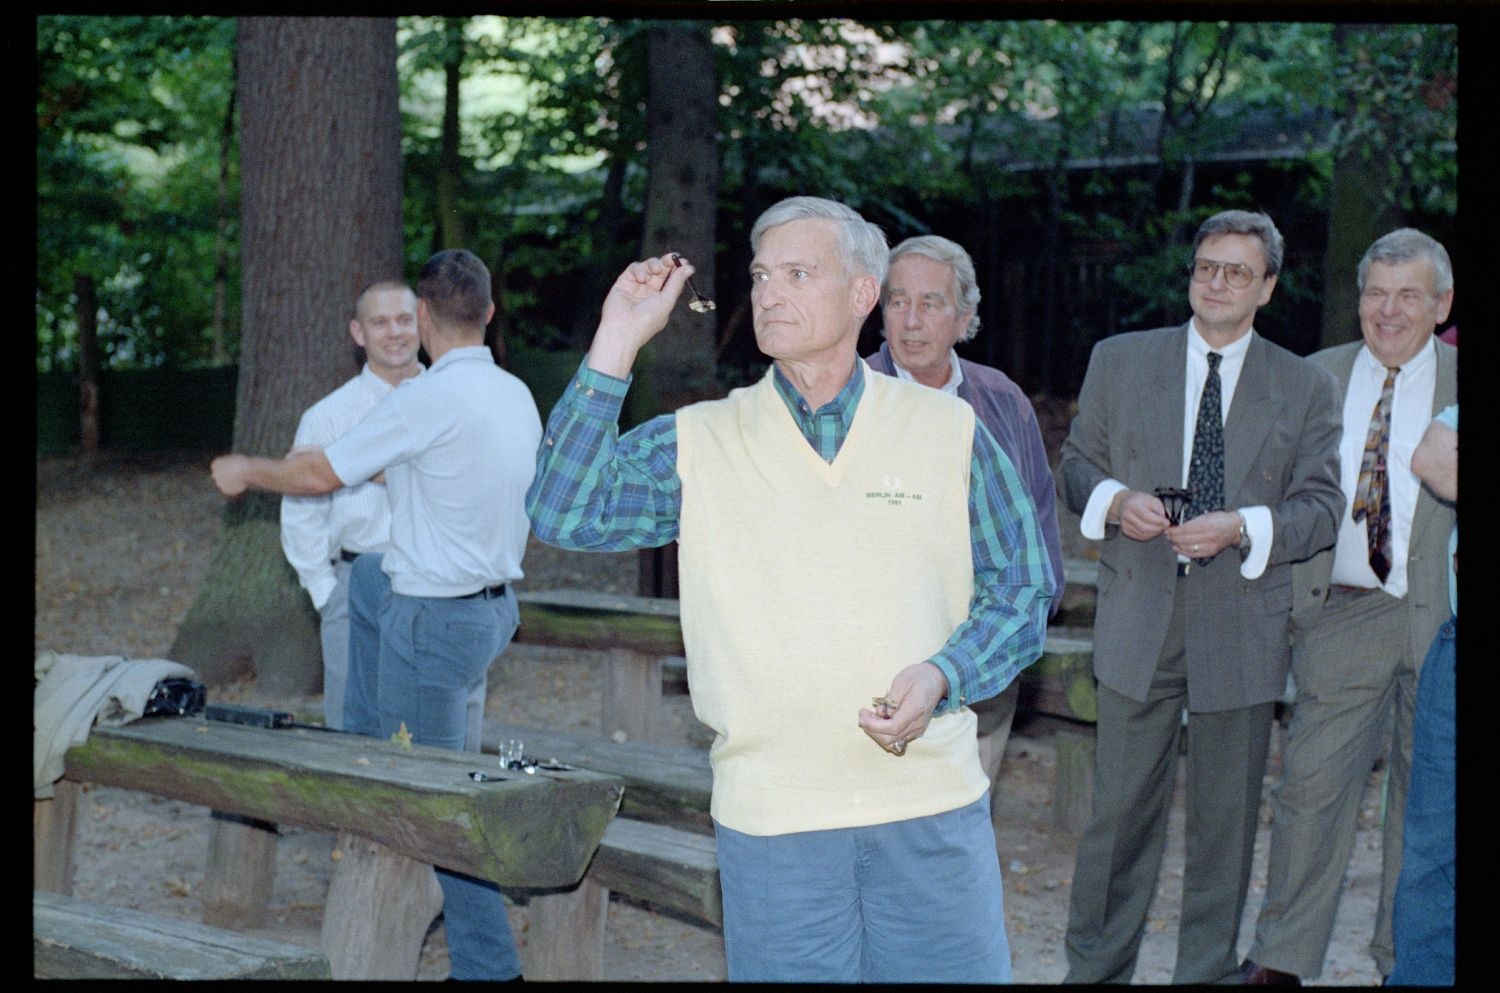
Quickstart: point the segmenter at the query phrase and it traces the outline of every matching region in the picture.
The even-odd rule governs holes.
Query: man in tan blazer
[[[1271,298],[1282,259],[1282,237],[1265,214],[1228,210],[1206,220],[1197,234],[1187,290],[1193,317],[1188,325],[1106,338],[1094,350],[1059,469],[1063,497],[1080,516],[1083,535],[1102,540],[1093,664],[1099,685],[1093,814],[1079,845],[1066,942],[1069,984],[1130,981],[1164,850],[1183,712],[1187,712],[1188,788],[1183,909],[1173,981],[1210,984],[1237,977],[1236,940],[1247,888],[1274,703],[1286,687],[1292,563],[1333,544],[1343,504],[1336,463],[1339,428],[1337,389],[1332,375],[1253,333],[1254,315]],[[1173,525],[1156,488],[1181,488],[1186,481],[1195,492],[1182,523]]]
[[[1456,511],[1432,498],[1410,470],[1411,455],[1434,414],[1456,401],[1457,349],[1435,339],[1433,330],[1448,317],[1454,292],[1451,264],[1442,244],[1409,227],[1391,232],[1373,243],[1358,266],[1362,341],[1328,349],[1310,357],[1337,377],[1344,396],[1341,487],[1348,501],[1335,548],[1294,570],[1294,706],[1281,781],[1272,793],[1274,815],[1266,895],[1242,978],[1250,984],[1288,984],[1320,975],[1356,830],[1359,805],[1382,743],[1383,729],[1394,718],[1383,840],[1383,877],[1371,952],[1383,976],[1394,966],[1390,909],[1397,880],[1411,756],[1411,732],[1418,672],[1436,630],[1450,615],[1446,550]]]

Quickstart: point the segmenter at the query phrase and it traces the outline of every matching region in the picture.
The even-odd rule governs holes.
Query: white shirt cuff
[[[326,574],[321,573],[314,577],[308,579],[306,586],[315,608],[321,613],[337,584],[336,576],[331,571]]]
[[[1242,563],[1240,569],[1242,577],[1253,580],[1261,576],[1266,568],[1274,535],[1273,520],[1270,509],[1265,506],[1239,507],[1239,513],[1243,515],[1247,532],[1251,540],[1251,550]]]
[[[1113,479],[1105,479],[1098,484],[1090,496],[1080,520],[1080,532],[1084,538],[1101,541],[1106,535],[1106,519],[1111,502],[1116,494],[1128,488],[1122,483]]]

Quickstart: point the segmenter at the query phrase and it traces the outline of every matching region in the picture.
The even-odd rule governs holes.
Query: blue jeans
[[[1396,962],[1388,981],[1392,985],[1453,985],[1455,975],[1456,663],[1456,617],[1445,623],[1434,638],[1420,673],[1413,725],[1413,760],[1405,817],[1401,872],[1394,899],[1393,922]]]
[[[351,578],[351,660],[345,712],[346,729],[387,739],[404,724],[417,743],[463,751],[470,736],[469,701],[477,694],[482,699],[488,666],[510,641],[518,625],[518,608],[512,590],[497,598],[454,599],[411,597],[392,592],[380,568],[380,555],[363,555],[356,561]],[[438,868],[435,873],[444,894],[444,916],[453,980],[507,980],[521,974],[520,960],[499,888],[492,882]]]
[[[726,962],[730,982],[1010,983],[1010,957],[1004,923],[1001,879],[987,795],[961,808],[940,814],[879,825],[754,837],[714,822],[723,901]]]
[[[347,593],[348,605],[347,610],[348,646],[343,693],[342,725],[345,730],[372,736],[379,735],[380,719],[379,706],[380,618],[391,596],[390,578],[382,571],[383,553],[364,553],[348,568]],[[462,748],[471,751],[480,751],[485,688],[482,681],[472,688],[467,699],[466,732]]]

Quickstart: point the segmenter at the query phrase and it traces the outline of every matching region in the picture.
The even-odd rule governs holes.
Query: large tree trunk
[[[716,210],[718,189],[717,116],[717,83],[708,24],[696,21],[656,25],[648,30],[648,182],[642,252],[646,257],[672,250],[688,258],[697,270],[693,283],[706,295],[713,295]],[[644,356],[646,388],[656,391],[659,410],[671,410],[691,401],[720,394],[713,357],[717,325],[715,313],[700,314],[687,309],[688,293]]]
[[[399,128],[394,18],[246,18],[239,20],[237,92],[241,118],[242,340],[233,449],[273,457],[288,450],[300,412],[356,371],[345,330],[354,298],[368,282],[402,273]],[[205,582],[172,647],[172,657],[195,667],[207,683],[223,682],[254,670],[261,690],[307,692],[319,685],[319,641],[315,613],[281,554],[278,524],[279,498],[259,496],[232,503]]]
[[[80,448],[86,460],[92,459],[98,450],[100,438],[100,366],[97,336],[97,318],[98,306],[94,279],[91,275],[77,274],[74,279],[79,349],[79,400]]]
[[[437,180],[438,228],[441,249],[459,249],[467,247],[461,213],[462,161],[460,154],[460,84],[465,42],[463,18],[444,18],[444,62],[445,94]]]
[[[1360,335],[1356,273],[1359,259],[1374,240],[1400,225],[1401,220],[1386,193],[1390,175],[1387,145],[1359,142],[1340,149],[1336,155],[1329,195],[1329,226],[1324,258],[1324,298],[1320,344],[1324,348],[1358,339]],[[1385,26],[1341,24],[1334,26],[1335,58],[1347,62],[1357,57],[1356,50],[1366,32],[1388,30]],[[1347,112],[1353,114],[1360,95],[1351,92],[1346,99]]]
[[[655,25],[648,30],[648,184],[641,256],[648,257],[672,250],[690,259],[696,271],[693,284],[706,295],[714,296],[716,221],[718,185],[717,118],[717,84],[709,26],[702,21]],[[668,412],[693,401],[722,395],[716,372],[717,312],[697,313],[687,307],[690,291],[676,308],[668,324],[638,360],[637,383],[655,401],[646,408]],[[639,589],[644,595],[678,596],[675,542],[661,549],[642,550],[639,559]]]

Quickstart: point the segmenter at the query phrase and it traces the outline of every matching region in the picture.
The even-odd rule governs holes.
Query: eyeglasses
[[[1201,283],[1210,283],[1222,268],[1228,286],[1238,289],[1247,287],[1260,276],[1247,265],[1240,263],[1226,263],[1205,259],[1197,259],[1187,268],[1192,280]]]

